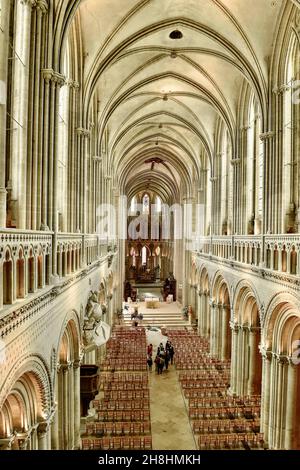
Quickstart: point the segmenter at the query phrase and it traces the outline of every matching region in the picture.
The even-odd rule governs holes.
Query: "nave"
[[[155,351],[160,343],[170,340],[175,348],[175,361],[161,376],[154,370],[146,372],[146,350],[145,332],[143,328],[135,329],[120,326],[116,328],[113,334],[113,340],[108,344],[106,358],[101,366],[99,395],[92,403],[92,410],[95,414],[94,418],[88,419],[82,437],[83,450],[107,450],[111,449],[160,450],[196,450],[262,450],[267,448],[260,430],[261,395],[232,397],[228,391],[230,380],[230,361],[217,360],[210,357],[208,341],[200,337],[191,328],[169,329],[164,334],[148,332],[148,344],[152,343]],[[126,352],[121,346],[133,339],[141,347],[139,356],[136,347],[129,347]]]
[[[300,450],[300,357],[300,0],[221,0],[0,0],[0,450],[18,450],[141,449],[180,448]],[[159,376],[146,370],[147,326],[164,327],[176,350],[176,365]],[[124,304],[133,303],[133,312],[124,312]]]

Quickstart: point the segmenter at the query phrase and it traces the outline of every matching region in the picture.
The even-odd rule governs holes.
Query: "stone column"
[[[59,427],[58,418],[58,412],[57,403],[56,406],[53,411],[52,417],[51,434],[51,450],[59,450],[59,440],[58,425]],[[59,391],[57,390],[58,386],[58,375],[56,378],[56,385],[55,383],[56,391],[56,404],[58,399],[57,393]]]
[[[11,126],[14,130],[11,134],[11,181],[12,185],[11,198],[12,219],[19,229],[26,229],[26,192],[27,180],[26,176],[27,162],[28,115],[28,101],[30,60],[31,26],[32,2],[28,0],[23,0],[16,3],[16,30],[23,33],[16,35],[15,49],[9,53],[14,55],[14,68],[12,98],[12,115]]]
[[[79,449],[80,447],[80,423],[81,419],[80,406],[80,369],[81,361],[79,360],[74,362],[73,368],[74,378],[74,449]]]
[[[0,92],[0,146],[2,155],[0,161],[0,228],[6,228],[6,188],[5,173],[6,157],[5,159],[6,151],[6,128],[8,127],[7,122],[6,88],[2,85]],[[11,4],[10,0],[2,0],[1,5],[1,22],[2,28],[0,46],[0,84],[7,84],[7,70],[8,58],[11,51],[9,47],[10,5]]]
[[[198,301],[197,305],[198,305],[197,313],[198,323],[198,333],[200,336],[204,336],[203,319],[204,315],[203,306],[203,292],[200,290],[198,290],[197,293],[198,297]]]
[[[63,376],[62,384],[63,388],[62,393],[63,402],[62,407],[62,424],[63,450],[68,450],[69,448],[69,392],[69,364],[62,364],[62,372]]]
[[[260,328],[252,327],[248,327],[249,341],[249,369],[247,389],[247,394],[250,395],[254,394],[256,391],[256,385],[259,379],[258,374],[257,365],[257,361],[258,345],[257,336],[260,332]]]
[[[231,371],[230,390],[230,394],[232,395],[236,395],[237,393],[237,372],[239,351],[238,347],[239,333],[239,326],[232,322],[230,322],[230,326],[232,330],[232,354]]]
[[[69,407],[68,411],[69,417],[68,421],[69,425],[68,436],[69,434],[69,442],[68,446],[70,450],[73,450],[74,446],[74,427],[75,423],[74,414],[75,410],[74,401],[75,390],[74,389],[74,377],[73,362],[69,364],[68,378],[69,376],[68,385],[68,391],[69,399],[68,401]]]
[[[39,423],[37,430],[38,440],[38,450],[48,450],[48,437],[49,427],[49,423],[50,422],[47,421]]]
[[[221,351],[220,356],[221,360],[227,360],[229,357],[229,329],[228,306],[224,304],[222,304],[221,309]]]
[[[274,438],[272,447],[278,450],[284,448],[285,429],[286,407],[287,400],[291,399],[286,395],[287,389],[287,381],[288,361],[288,357],[279,354],[276,358],[278,365],[277,383],[275,384],[277,396],[276,405],[275,416],[275,427]]]
[[[270,362],[272,357],[270,351],[267,355],[267,351],[260,345],[260,352],[262,356],[262,382],[261,405],[261,413],[260,426],[260,430],[264,435],[265,442],[267,440],[268,430],[265,426],[265,415],[269,415],[269,408],[270,386]]]
[[[216,305],[212,299],[211,298],[209,302],[210,308],[210,355],[214,357],[215,355],[215,346],[216,336],[215,328],[216,316]]]
[[[41,217],[42,223],[47,227],[49,223],[48,216],[48,183],[49,185],[48,176],[48,169],[49,147],[49,114],[50,84],[53,72],[53,70],[49,69],[43,69],[42,72],[45,84],[44,87],[44,114],[43,131],[44,135],[43,150],[43,159],[42,163],[43,171],[42,194]]]
[[[296,444],[295,439],[296,431],[298,423],[297,422],[298,417],[297,414],[297,374],[299,365],[293,364],[293,358],[289,357],[288,360],[287,384],[286,403],[285,431],[285,439],[284,448],[287,450],[296,449]]]

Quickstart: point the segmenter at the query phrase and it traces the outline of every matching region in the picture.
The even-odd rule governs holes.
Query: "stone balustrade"
[[[84,268],[108,256],[108,249],[107,242],[92,234],[62,233],[55,234],[50,231],[21,231],[13,229],[2,229],[0,233],[0,309],[13,304],[55,283],[59,280],[78,272]],[[116,245],[113,243],[113,251],[109,253],[110,258],[116,251]],[[54,252],[56,257],[53,264]],[[55,273],[53,267],[55,265]]]
[[[215,259],[239,263],[267,270],[276,271],[290,275],[299,276],[300,272],[300,236],[297,234],[288,235],[244,235],[205,237],[198,239],[198,245],[197,254]]]

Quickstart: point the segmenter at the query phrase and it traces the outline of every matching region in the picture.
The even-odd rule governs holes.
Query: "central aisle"
[[[150,404],[152,439],[153,450],[197,450],[190,424],[175,366],[170,365],[168,371],[164,371],[162,375],[157,375],[155,371],[155,364],[153,364],[153,370],[149,374]],[[153,344],[153,360],[155,359],[155,355],[158,345],[161,341],[165,344],[167,338],[157,333],[151,332],[147,332],[147,342]]]

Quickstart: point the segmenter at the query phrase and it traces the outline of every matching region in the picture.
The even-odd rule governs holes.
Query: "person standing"
[[[150,355],[149,353],[148,357],[147,362],[149,369],[150,372],[152,372],[153,361],[152,358],[152,354]]]
[[[168,350],[171,363],[173,366],[173,360],[175,352],[172,343],[169,344],[169,348]]]
[[[168,370],[168,366],[170,361],[170,354],[169,349],[167,349],[165,355],[165,366],[166,370]]]

